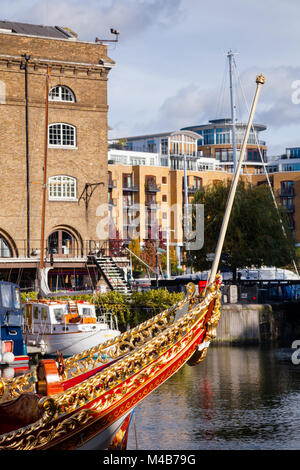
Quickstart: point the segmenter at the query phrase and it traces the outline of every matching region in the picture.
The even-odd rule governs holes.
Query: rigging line
[[[85,262],[85,263],[89,278],[91,288],[94,287],[90,273],[89,268],[87,263],[87,259]]]
[[[21,277],[22,279],[23,268],[19,268],[17,280],[17,284],[20,285]]]
[[[227,66],[227,62],[226,60],[225,65],[223,75],[217,101],[216,106],[216,113],[215,115],[217,119],[219,116],[219,111],[221,111],[221,97],[223,102],[225,91],[225,82]]]
[[[266,163],[263,158],[260,145],[258,139],[257,134],[255,131],[253,124],[252,123],[252,128],[254,136],[261,160],[269,187],[272,197],[275,206],[277,211],[282,230],[285,237],[287,238],[287,234],[281,217],[280,214],[279,207],[275,197],[274,193],[270,180],[266,165]],[[245,95],[243,87],[241,83],[240,77],[238,71],[235,61],[234,60],[234,65],[235,65],[239,82],[247,110],[249,110],[248,104]],[[294,258],[292,258],[292,262],[296,273],[299,277],[299,272]]]

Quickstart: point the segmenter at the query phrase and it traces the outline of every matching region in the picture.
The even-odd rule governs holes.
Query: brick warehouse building
[[[49,270],[49,285],[59,287],[82,286],[88,282],[95,270],[87,269],[87,255],[108,236],[96,228],[105,226],[98,208],[107,203],[107,86],[108,74],[114,63],[107,55],[107,46],[102,43],[81,42],[75,33],[66,28],[41,26],[1,21],[0,26],[0,156],[1,162],[0,210],[0,278],[17,281],[24,287],[32,287],[40,260],[42,214],[43,166],[45,153],[46,117],[46,78],[49,69],[46,213],[45,224],[45,246],[46,266],[50,266],[50,261],[54,261],[53,269]]]

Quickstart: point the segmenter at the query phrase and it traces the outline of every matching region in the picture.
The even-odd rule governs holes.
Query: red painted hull
[[[218,289],[214,288],[204,300],[196,303],[190,296],[173,311],[179,314],[178,321],[170,321],[162,314],[123,335],[114,360],[101,367],[92,361],[92,366],[78,372],[72,372],[71,377],[62,372],[63,380],[59,379],[54,361],[48,360],[42,361],[44,369],[40,365],[37,369],[37,392],[47,395],[31,406],[36,415],[42,413],[39,419],[35,418],[32,425],[20,428],[16,427],[16,432],[0,435],[0,449],[45,450],[100,449],[108,448],[121,435],[135,407],[154,390],[174,374],[187,362],[191,365],[195,365],[205,357],[208,345],[214,336],[214,329],[219,317],[219,303],[216,309],[216,302]],[[68,372],[81,364],[81,358],[77,356],[74,360],[68,363]],[[185,315],[180,315],[180,308],[187,302],[190,307]],[[49,381],[45,380],[46,367],[49,371]],[[20,399],[27,400],[26,395],[21,394]],[[94,357],[94,349],[88,352]],[[8,404],[6,414],[10,409]]]
[[[153,366],[157,367],[157,373],[148,379],[145,377],[143,381],[138,378],[140,374],[136,374],[136,381],[131,392],[126,394],[123,399],[118,400],[116,404],[113,405],[104,411],[101,410],[104,404],[112,394],[122,395],[122,389],[127,386],[134,380],[135,376],[131,378],[82,408],[85,410],[93,410],[93,417],[89,422],[88,426],[83,426],[70,431],[63,439],[60,437],[41,447],[41,449],[66,450],[71,450],[80,447],[82,442],[87,442],[112,427],[115,422],[125,417],[146,397],[180,369],[194,353],[196,345],[201,343],[205,332],[203,328],[196,331],[191,331],[180,344],[186,343],[174,357],[169,361],[168,356],[175,352],[173,348],[160,357],[162,363],[167,360],[165,364],[158,365],[154,362]],[[97,408],[100,410],[98,413]]]

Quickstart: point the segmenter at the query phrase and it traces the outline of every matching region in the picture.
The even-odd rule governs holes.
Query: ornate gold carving
[[[257,74],[256,80],[257,85],[258,83],[263,84],[265,83],[265,76],[262,74],[258,75]]]
[[[198,364],[204,360],[206,356],[208,351],[208,347],[205,347],[207,348],[203,348],[200,352],[200,350],[196,350],[193,355],[187,362],[188,365],[190,366],[194,366]]]
[[[0,403],[4,401],[10,400],[18,397],[21,393],[30,392],[35,392],[35,384],[37,380],[36,375],[36,369],[26,374],[21,375],[11,379],[0,379]]]
[[[65,367],[64,378],[82,373],[95,367],[103,362],[102,354],[106,354],[119,360],[75,386],[59,394],[40,399],[39,405],[43,411],[43,417],[35,423],[17,431],[0,436],[0,448],[34,449],[44,447],[53,439],[68,434],[94,417],[93,413],[97,412],[97,416],[105,410],[117,405],[131,393],[136,391],[147,383],[151,382],[150,389],[157,386],[153,381],[161,372],[162,368],[166,367],[174,361],[179,353],[183,354],[180,364],[188,360],[190,353],[185,359],[185,348],[206,330],[205,341],[212,339],[220,316],[219,308],[220,304],[219,283],[217,282],[207,287],[205,299],[196,299],[194,286],[188,285],[186,298],[174,306],[130,331],[114,339],[71,358],[65,360]],[[10,396],[17,393],[22,393],[22,387],[30,387],[36,378],[33,374],[27,374],[26,378],[16,384],[12,382],[3,384],[10,389]],[[174,322],[172,317],[186,303],[192,307],[187,313]],[[215,301],[215,307],[207,320],[207,315],[211,301]],[[88,404],[91,409],[81,409]],[[162,383],[160,377],[156,383]]]

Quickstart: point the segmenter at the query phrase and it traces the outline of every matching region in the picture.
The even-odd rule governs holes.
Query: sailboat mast
[[[236,129],[235,125],[236,121],[236,109],[235,98],[233,82],[233,63],[234,53],[230,50],[227,55],[229,62],[229,69],[230,91],[230,98],[231,108],[232,130],[232,139],[233,159],[234,173],[236,172],[237,164],[236,140]]]
[[[45,137],[44,154],[43,177],[43,188],[42,213],[41,236],[41,246],[40,267],[42,271],[44,264],[44,252],[45,230],[45,215],[46,205],[47,171],[47,161],[48,139],[48,113],[49,91],[49,66],[47,67],[46,84],[46,94],[45,117]]]
[[[185,151],[183,156],[184,166],[184,220],[185,234],[186,242],[188,245],[189,237],[189,224],[188,205],[188,189],[187,170],[187,162],[186,155]]]
[[[241,149],[240,156],[237,168],[233,178],[226,206],[225,212],[219,237],[217,245],[214,259],[209,278],[209,283],[212,283],[215,279],[220,259],[226,233],[232,208],[234,200],[236,190],[241,170],[243,160],[254,115],[260,91],[262,85],[265,81],[265,77],[262,75],[258,75],[256,78],[256,82],[257,86],[252,106],[250,113],[248,122]]]

